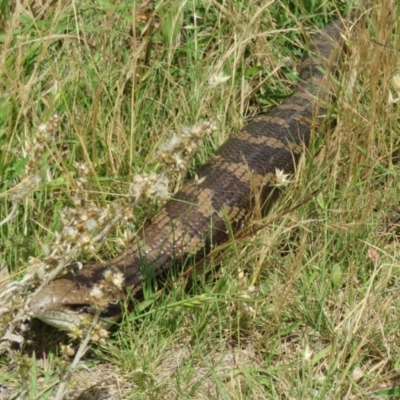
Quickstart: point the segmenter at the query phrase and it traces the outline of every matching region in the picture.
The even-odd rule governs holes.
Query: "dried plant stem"
[[[100,312],[97,312],[87,332],[85,338],[81,342],[79,347],[75,355],[74,359],[72,363],[68,369],[68,371],[64,377],[60,381],[58,389],[56,394],[53,400],[62,400],[67,390],[67,386],[71,379],[73,375],[73,373],[77,367],[80,361],[88,349],[90,341],[91,341],[92,337],[91,333],[93,328],[99,323]]]
[[[9,222],[13,219],[15,218],[18,213],[18,205],[19,204],[15,203],[12,208],[11,211],[6,218],[1,221],[0,222],[0,227],[5,224]]]

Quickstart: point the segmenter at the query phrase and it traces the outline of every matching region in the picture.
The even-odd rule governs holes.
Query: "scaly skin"
[[[277,169],[287,174],[293,173],[298,159],[310,142],[311,132],[319,127],[330,103],[329,73],[337,63],[344,24],[342,20],[336,20],[325,27],[323,31],[314,37],[302,61],[299,77],[301,82],[296,93],[270,112],[256,117],[234,136],[224,143],[208,163],[200,169],[197,181],[191,180],[171,199],[161,208],[144,229],[138,232],[136,240],[125,253],[105,264],[91,264],[75,274],[70,273],[51,282],[30,300],[30,307],[35,316],[52,325],[66,329],[78,324],[81,316],[86,314],[89,308],[91,290],[104,279],[104,273],[109,270],[113,273],[121,272],[124,278],[124,290],[140,297],[144,280],[150,276],[161,280],[172,266],[181,263],[189,256],[201,258],[214,246],[227,241],[229,231],[236,232],[245,222],[253,207],[254,193],[262,193],[263,201],[271,197],[275,187]],[[118,318],[120,310],[112,303],[102,316]]]

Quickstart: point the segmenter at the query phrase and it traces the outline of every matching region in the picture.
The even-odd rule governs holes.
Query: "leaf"
[[[254,66],[247,69],[246,69],[245,73],[245,77],[249,77],[248,78],[253,76],[257,73],[265,69],[264,68],[263,66]]]
[[[162,36],[166,44],[170,46],[174,46],[181,31],[183,26],[183,12],[185,7],[186,1],[177,1],[163,16],[160,11],[160,17],[164,22],[162,25]]]
[[[322,211],[326,211],[326,206],[322,193],[320,192],[317,196],[316,200],[318,205]]]
[[[332,269],[331,276],[331,281],[334,288],[337,288],[341,285],[343,276],[342,270],[340,265],[339,264],[335,264]]]
[[[400,387],[395,387],[393,388],[382,390],[375,392],[370,393],[371,395],[378,396],[400,396]]]

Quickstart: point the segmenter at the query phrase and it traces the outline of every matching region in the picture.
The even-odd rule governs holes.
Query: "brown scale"
[[[31,308],[38,317],[42,318],[44,307],[48,310],[60,303],[67,305],[70,301],[75,307],[90,298],[90,291],[94,285],[102,280],[106,270],[123,272],[125,288],[134,294],[141,294],[143,281],[148,276],[161,277],[171,268],[172,264],[182,262],[190,255],[201,257],[213,246],[228,240],[230,228],[234,231],[240,228],[251,211],[252,204],[252,193],[262,190],[264,200],[270,196],[274,188],[274,179],[277,169],[289,174],[294,172],[295,165],[303,149],[309,145],[311,131],[318,128],[330,99],[328,84],[329,80],[322,70],[337,63],[338,50],[343,23],[338,20],[330,24],[320,33],[316,35],[302,61],[299,77],[301,82],[298,91],[269,113],[256,116],[251,122],[225,143],[221,147],[207,164],[200,169],[197,181],[190,181],[171,199],[165,204],[145,227],[138,232],[137,238],[125,253],[107,263],[85,268],[73,275],[69,274],[52,282],[31,300]],[[67,299],[71,293],[75,296],[72,300]],[[115,310],[109,310],[110,315]]]

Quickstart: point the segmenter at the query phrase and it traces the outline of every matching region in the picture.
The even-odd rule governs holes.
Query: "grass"
[[[265,399],[355,399],[394,398],[400,394],[398,329],[400,276],[398,243],[399,105],[399,11],[393,0],[382,0],[348,38],[347,53],[341,64],[336,101],[331,111],[337,126],[315,132],[312,146],[300,163],[296,176],[267,216],[252,219],[257,234],[231,240],[222,253],[207,261],[204,270],[195,270],[190,289],[180,282],[148,306],[126,315],[119,328],[113,330],[106,343],[94,343],[72,377],[70,390],[78,392],[101,381],[115,398],[164,399],[174,398]],[[0,265],[4,280],[22,281],[34,268],[48,261],[54,249],[66,254],[69,244],[57,242],[55,233],[62,231],[62,210],[69,206],[79,214],[96,206],[99,212],[116,204],[124,213],[100,246],[79,248],[79,260],[107,260],[122,252],[136,228],[163,203],[150,200],[136,206],[132,214],[131,186],[134,175],[160,171],[157,149],[175,132],[204,120],[216,122],[217,130],[205,137],[203,147],[191,158],[187,170],[170,175],[171,188],[173,192],[206,161],[219,145],[258,112],[267,111],[293,92],[305,38],[337,16],[336,2],[284,0],[277,2],[157,1],[134,11],[141,4],[81,1],[56,3],[34,17],[27,2],[10,9],[6,1],[0,1],[0,222]],[[3,342],[0,360],[0,382],[7,396],[42,399],[56,396],[58,382],[65,379],[71,361],[63,355],[59,344],[70,338],[34,320],[21,347]],[[33,277],[0,309],[2,336],[11,321],[15,335],[21,332],[21,322],[12,321],[37,282]],[[61,118],[60,125],[41,145],[38,127],[57,113]],[[213,89],[207,81],[215,72],[231,78]],[[339,12],[346,12],[351,2],[342,1]],[[70,240],[69,249],[78,244]]]

